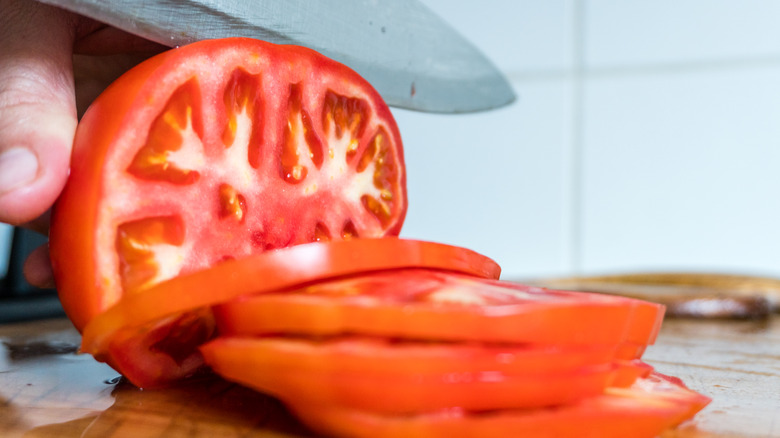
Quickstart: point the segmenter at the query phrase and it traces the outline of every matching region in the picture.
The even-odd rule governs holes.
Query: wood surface
[[[209,378],[166,390],[141,391],[117,379],[119,374],[88,356],[75,354],[80,338],[67,320],[55,319],[28,323],[0,325],[0,437],[55,438],[81,437],[85,438],[212,437],[302,437],[311,435],[274,399],[219,379]],[[659,371],[680,377],[692,388],[713,397],[713,402],[692,421],[664,434],[662,438],[765,438],[780,437],[780,316],[761,321],[666,320],[657,344],[647,351],[644,358]]]

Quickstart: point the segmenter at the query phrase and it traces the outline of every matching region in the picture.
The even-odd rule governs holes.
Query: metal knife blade
[[[38,0],[100,21],[128,32],[171,47],[183,45],[199,40],[235,36],[251,37],[281,44],[295,44],[309,47],[354,69],[371,83],[391,106],[429,112],[451,113],[481,111],[509,104],[515,99],[513,90],[502,74],[482,53],[435,14],[417,0],[279,0],[273,1],[223,0]]]

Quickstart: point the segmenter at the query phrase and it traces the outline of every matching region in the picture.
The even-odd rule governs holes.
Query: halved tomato
[[[138,294],[167,279],[207,268],[227,259],[239,258],[271,249],[309,242],[398,235],[407,209],[404,161],[400,135],[389,109],[375,90],[353,70],[308,49],[294,46],[279,46],[251,39],[232,38],[204,41],[170,50],[139,65],[115,81],[88,109],[79,124],[75,138],[70,177],[53,213],[50,248],[57,286],[64,309],[79,331],[98,314],[130,295]],[[160,302],[176,299],[160,294]]]
[[[591,396],[600,395],[616,376],[619,365],[610,362],[564,369],[545,370],[541,369],[513,372],[510,367],[499,366],[468,370],[469,365],[480,367],[478,361],[471,364],[458,346],[432,345],[428,348],[440,351],[440,355],[450,357],[447,361],[440,360],[438,368],[460,355],[464,363],[452,366],[451,370],[433,368],[426,370],[418,360],[417,367],[393,369],[375,363],[361,370],[354,367],[349,358],[339,358],[339,352],[333,350],[336,346],[327,344],[318,346],[309,345],[301,355],[332,356],[325,366],[305,361],[290,367],[290,357],[282,358],[279,349],[269,355],[265,348],[276,341],[226,340],[219,339],[201,347],[207,364],[222,377],[275,396],[285,402],[338,406],[394,414],[411,414],[446,408],[477,410],[548,406],[570,403]],[[358,354],[366,360],[369,353],[380,351],[377,361],[410,352],[409,348],[373,345],[368,351]],[[275,346],[290,345],[290,341],[280,340]],[[401,357],[394,362],[405,362]]]
[[[68,316],[80,332],[98,315],[128,297],[154,292],[154,286],[165,280],[209,268],[225,260],[241,258],[272,249],[305,243],[398,235],[407,209],[404,162],[401,138],[390,111],[377,92],[353,70],[306,48],[279,46],[252,39],[232,38],[204,41],[171,50],[150,59],[127,72],[94,101],[81,120],[75,136],[69,180],[53,212],[50,240],[50,253],[60,299]],[[165,358],[173,344],[154,342],[161,333],[181,332],[188,345],[209,330],[209,322],[178,314],[168,327],[150,327],[143,340],[125,332],[122,343],[137,354],[107,360],[125,370],[150,371],[136,380],[147,382],[184,373],[199,358]],[[160,294],[155,298],[161,306],[170,308],[176,297]],[[220,282],[198,285],[199,289],[214,290]]]
[[[216,307],[215,314],[220,331],[225,334],[254,335],[283,333],[324,336],[348,333],[420,340],[531,343],[545,345],[629,345],[622,358],[631,358],[631,350],[641,354],[641,347],[654,341],[664,313],[663,305],[610,295],[542,289],[504,281],[497,281],[445,272],[409,269],[397,272],[382,272],[314,284],[284,292],[243,297]]]
[[[340,407],[331,404],[323,405],[296,403],[290,405],[296,414],[312,429],[330,436],[350,438],[384,438],[405,437],[428,438],[486,438],[514,436],[531,436],[541,438],[651,438],[689,418],[709,403],[709,398],[681,386],[668,386],[655,377],[638,380],[632,388],[615,390],[609,389],[602,395],[587,398],[573,404],[537,409],[513,409],[472,412],[462,409],[449,409],[413,415],[387,415],[365,410]]]

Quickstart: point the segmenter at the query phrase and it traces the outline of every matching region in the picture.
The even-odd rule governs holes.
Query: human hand
[[[126,70],[147,57],[164,50],[164,46],[134,36],[90,19],[30,0],[0,0],[0,131],[0,222],[23,226],[44,233],[48,231],[48,212],[65,185],[69,169],[72,144],[79,115],[104,87]],[[47,248],[39,248],[32,253],[25,264],[24,273],[29,283],[43,287],[53,284]]]

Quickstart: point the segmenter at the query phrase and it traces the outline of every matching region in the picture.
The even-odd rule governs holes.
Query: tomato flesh
[[[626,345],[624,358],[640,357],[642,346],[653,343],[664,314],[664,306],[637,300],[600,294],[542,289],[509,282],[483,279],[452,273],[410,269],[399,272],[376,273],[314,284],[284,292],[242,297],[219,306],[215,311],[220,331],[225,334],[252,335],[283,333],[326,336],[351,333],[409,339],[492,342],[529,343],[548,345]]]
[[[682,386],[659,384],[658,378],[653,375],[639,380],[629,389],[609,389],[602,395],[587,398],[572,404],[538,409],[507,409],[476,412],[459,409],[450,409],[411,415],[389,415],[358,409],[345,408],[340,406],[297,403],[291,405],[294,412],[313,430],[332,436],[355,438],[369,437],[376,438],[406,437],[427,438],[487,438],[513,436],[530,436],[544,438],[622,438],[626,437],[651,438],[691,417],[709,403],[710,399]]]

